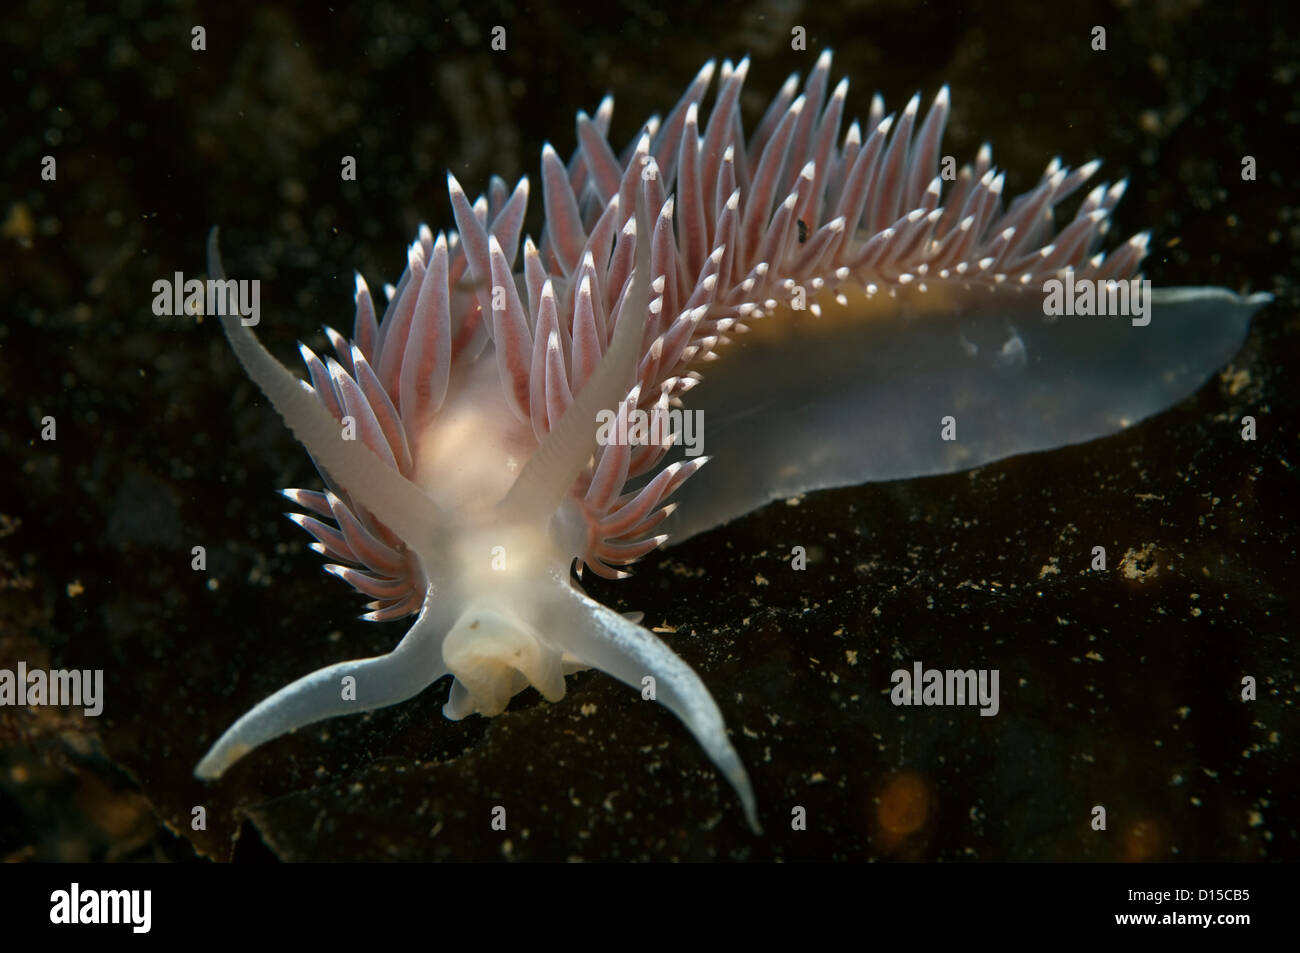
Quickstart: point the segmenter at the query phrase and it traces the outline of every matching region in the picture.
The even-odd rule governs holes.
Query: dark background
[[[105,668],[105,714],[0,708],[0,858],[17,860],[280,859],[905,859],[1261,860],[1297,858],[1295,558],[1297,298],[1297,22],[1290,3],[844,3],[504,5],[245,3],[135,3],[12,3],[2,13],[6,193],[0,259],[5,302],[0,349],[0,666]],[[239,369],[216,325],[152,315],[154,280],[203,274],[206,230],[220,223],[229,271],[262,280],[262,340],[293,367],[295,339],[322,351],[321,323],[350,327],[353,267],[375,287],[397,278],[417,222],[448,227],[447,168],[475,195],[491,175],[534,175],[543,141],[570,155],[574,113],[615,92],[614,139],[620,149],[648,113],[667,110],[706,58],[754,55],[744,106],[751,125],[790,70],[805,72],[827,45],[851,82],[848,115],[864,116],[876,88],[891,111],[949,81],[954,105],[944,149],[965,162],[987,138],[1014,194],[1033,184],[1053,154],[1072,166],[1103,156],[1102,179],[1131,178],[1113,238],[1155,230],[1146,272],[1157,285],[1205,284],[1275,292],[1230,370],[1178,407],[1111,439],[943,477],[848,488],[777,504],[643,561],[630,581],[590,585],[595,598],[645,615],[714,692],[753,780],[768,834],[749,835],[731,792],[675,718],[598,672],[571,677],[565,701],[549,706],[530,690],[496,719],[444,720],[445,680],[404,706],[311,727],[257,751],[211,788],[189,774],[212,739],[251,704],[309,669],[390,648],[405,625],[357,622],[361,601],[322,570],[273,489],[317,484],[307,458]],[[997,667],[1002,673],[1002,714],[890,706],[889,672],[918,658],[937,667]],[[1086,572],[1092,545],[1107,547],[1109,572]],[[359,181],[340,182],[340,156],[358,157]],[[490,831],[489,809],[507,806],[510,831]],[[1259,420],[1257,442],[1237,438],[1242,414]],[[792,545],[813,555],[807,572],[788,569]],[[789,50],[791,26],[807,27],[808,52]],[[58,181],[40,181],[41,156],[58,158]],[[1243,674],[1259,680],[1258,701],[1239,700]],[[207,547],[208,572],[190,570],[191,546]],[[507,52],[488,48],[493,25],[507,26]],[[1241,156],[1257,157],[1258,181],[1241,181]],[[1088,827],[1093,804],[1108,808],[1106,832]],[[58,441],[39,440],[44,415],[58,419]],[[538,232],[541,193],[535,182],[528,231]],[[1107,52],[1090,49],[1092,26],[1107,28]],[[788,829],[794,806],[807,808],[808,830]],[[193,26],[206,27],[206,52],[190,50]],[[191,830],[194,806],[206,806],[207,830]]]

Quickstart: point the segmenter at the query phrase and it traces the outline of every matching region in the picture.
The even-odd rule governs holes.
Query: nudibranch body
[[[620,154],[607,142],[613,99],[577,119],[578,149],[567,164],[547,145],[540,166],[546,222],[539,244],[520,239],[530,183],[510,189],[497,178],[475,202],[448,176],[456,231],[420,230],[381,318],[360,276],[351,340],[327,328],[336,356],[323,359],[303,347],[310,385],[285,370],[235,314],[221,317],[235,354],[312,456],[326,489],[283,491],[305,512],[294,517],[336,574],[370,598],[368,620],[419,616],[393,652],[308,673],[255,706],[216,740],[195,771],[215,779],[254,746],[320,719],[396,704],[451,673],[447,718],[497,714],[529,684],[552,702],[564,696],[566,673],[593,666],[661,701],[685,723],[738,795],[750,826],[759,829],[755,796],[717,705],[697,674],[645,627],[589,598],[570,575],[574,561],[606,577],[668,540],[685,538],[779,497],[817,488],[968,468],[1011,454],[1083,441],[1122,429],[1188,396],[1239,349],[1253,312],[1269,299],[1209,288],[1132,293],[1144,319],[1049,314],[1050,282],[1105,292],[1135,277],[1149,240],[1140,234],[1107,255],[1097,251],[1124,184],[1095,186],[1062,227],[1052,211],[1096,173],[1096,161],[1072,170],[1053,160],[1035,189],[1005,205],[988,146],[956,175],[944,176],[940,144],[950,105],[946,87],[920,122],[917,97],[895,118],[875,96],[866,125],[843,126],[847,80],[830,89],[830,54],[823,54],[802,87],[791,76],[751,134],[744,134],[738,102],[750,62],[724,63],[706,123],[700,109],[716,68],[707,63],[666,119],[651,118]],[[702,415],[710,455],[670,460],[674,434],[635,426],[683,407]],[[209,246],[210,272],[223,279],[214,233]]]

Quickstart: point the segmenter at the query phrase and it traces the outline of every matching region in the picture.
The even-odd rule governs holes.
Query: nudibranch
[[[866,123],[843,126],[848,80],[831,87],[830,53],[822,53],[802,87],[792,75],[748,136],[738,106],[750,61],[723,62],[706,123],[702,108],[716,65],[705,64],[666,119],[650,118],[620,153],[609,145],[612,98],[577,119],[577,150],[566,164],[549,144],[540,157],[545,220],[539,243],[520,236],[530,189],[526,177],[512,190],[497,177],[473,203],[453,176],[447,177],[456,230],[420,229],[381,316],[359,275],[351,340],[327,327],[333,358],[301,348],[310,384],[288,372],[233,313],[221,321],[235,355],[315,461],[325,488],[282,491],[304,512],[292,515],[336,574],[370,599],[366,620],[417,619],[390,654],[333,665],[299,678],[253,707],[212,744],[195,774],[214,779],[258,745],[318,720],[400,703],[450,673],[447,718],[498,714],[530,684],[551,702],[563,698],[566,673],[592,666],[656,698],[681,719],[737,794],[750,827],[759,830],[756,798],[718,706],[697,674],[647,628],[585,595],[573,564],[610,578],[670,538],[681,540],[774,499],[818,488],[970,468],[1008,455],[1080,442],[1118,431],[1184,399],[1239,350],[1253,313],[1270,298],[1211,288],[1165,289],[1133,300],[1145,317],[1058,315],[1047,305],[1052,281],[1105,293],[1136,278],[1150,238],[1142,233],[1104,254],[1099,249],[1125,183],[1096,185],[1062,224],[1054,210],[1098,171],[1097,161],[1072,170],[1054,159],[1034,188],[1007,204],[987,144],[962,170],[940,152],[950,93],[942,88],[922,121],[917,96],[895,117],[874,97]],[[686,406],[702,415],[711,457],[681,455],[670,432],[633,426]],[[224,281],[214,230],[208,245],[211,276]]]

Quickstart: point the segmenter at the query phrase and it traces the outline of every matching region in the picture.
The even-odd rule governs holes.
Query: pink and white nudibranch
[[[333,665],[300,678],[253,707],[215,742],[195,770],[214,779],[258,745],[320,719],[397,704],[450,673],[447,718],[498,714],[530,684],[551,702],[563,698],[566,673],[593,666],[640,690],[653,678],[655,696],[681,719],[735,790],[751,828],[759,829],[756,798],[718,706],[697,674],[645,627],[586,596],[570,574],[575,561],[606,577],[673,537],[675,542],[778,498],[820,488],[965,469],[1013,454],[1077,443],[1121,430],[1190,395],[1240,348],[1252,314],[1270,298],[1205,287],[1156,291],[1145,324],[1122,317],[1047,316],[1045,281],[1097,283],[1134,277],[1148,247],[1144,233],[1104,255],[1098,249],[1125,184],[1097,185],[1062,226],[1053,210],[1098,171],[1097,161],[1072,170],[1053,160],[1035,188],[1006,205],[988,145],[949,182],[938,173],[950,94],[943,88],[920,123],[917,96],[895,117],[874,97],[866,124],[842,127],[848,80],[830,88],[830,54],[823,53],[803,85],[790,76],[752,133],[745,136],[738,103],[750,61],[724,62],[706,124],[701,109],[716,67],[706,63],[666,119],[650,118],[620,154],[608,144],[612,98],[577,119],[577,151],[566,165],[548,144],[541,155],[546,222],[539,245],[524,239],[522,267],[516,268],[529,181],[510,189],[499,178],[474,202],[447,176],[457,231],[420,230],[381,319],[359,275],[352,339],[327,328],[336,355],[323,360],[303,346],[310,384],[289,373],[233,314],[221,322],[239,360],[313,458],[327,489],[284,491],[304,512],[292,517],[334,563],[325,567],[371,598],[367,619],[418,618],[390,654]],[[668,442],[597,441],[601,413],[664,412],[684,404],[702,412],[711,456],[667,462]],[[224,279],[214,231],[209,243],[210,273]],[[941,420],[956,421],[958,440],[942,439]]]

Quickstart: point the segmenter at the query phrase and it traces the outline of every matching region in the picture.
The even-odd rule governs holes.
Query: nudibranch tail
[[[851,308],[786,318],[780,334],[762,324],[730,346],[691,397],[691,406],[708,420],[709,465],[675,494],[678,507],[659,527],[674,544],[775,500],[818,489],[957,472],[1020,454],[1084,442],[1124,430],[1186,399],[1242,348],[1253,315],[1273,298],[1267,292],[1243,296],[1222,288],[1155,288],[1149,298],[1149,325],[1135,328],[1128,317],[1064,317],[1046,322],[1039,301],[1015,292],[985,294],[956,312],[940,305],[938,295],[902,292],[888,301],[888,313],[902,320],[853,320]],[[951,416],[957,439],[945,439],[941,422]],[[803,359],[795,364],[788,359],[795,341]],[[781,379],[779,399],[774,399],[772,380]]]

